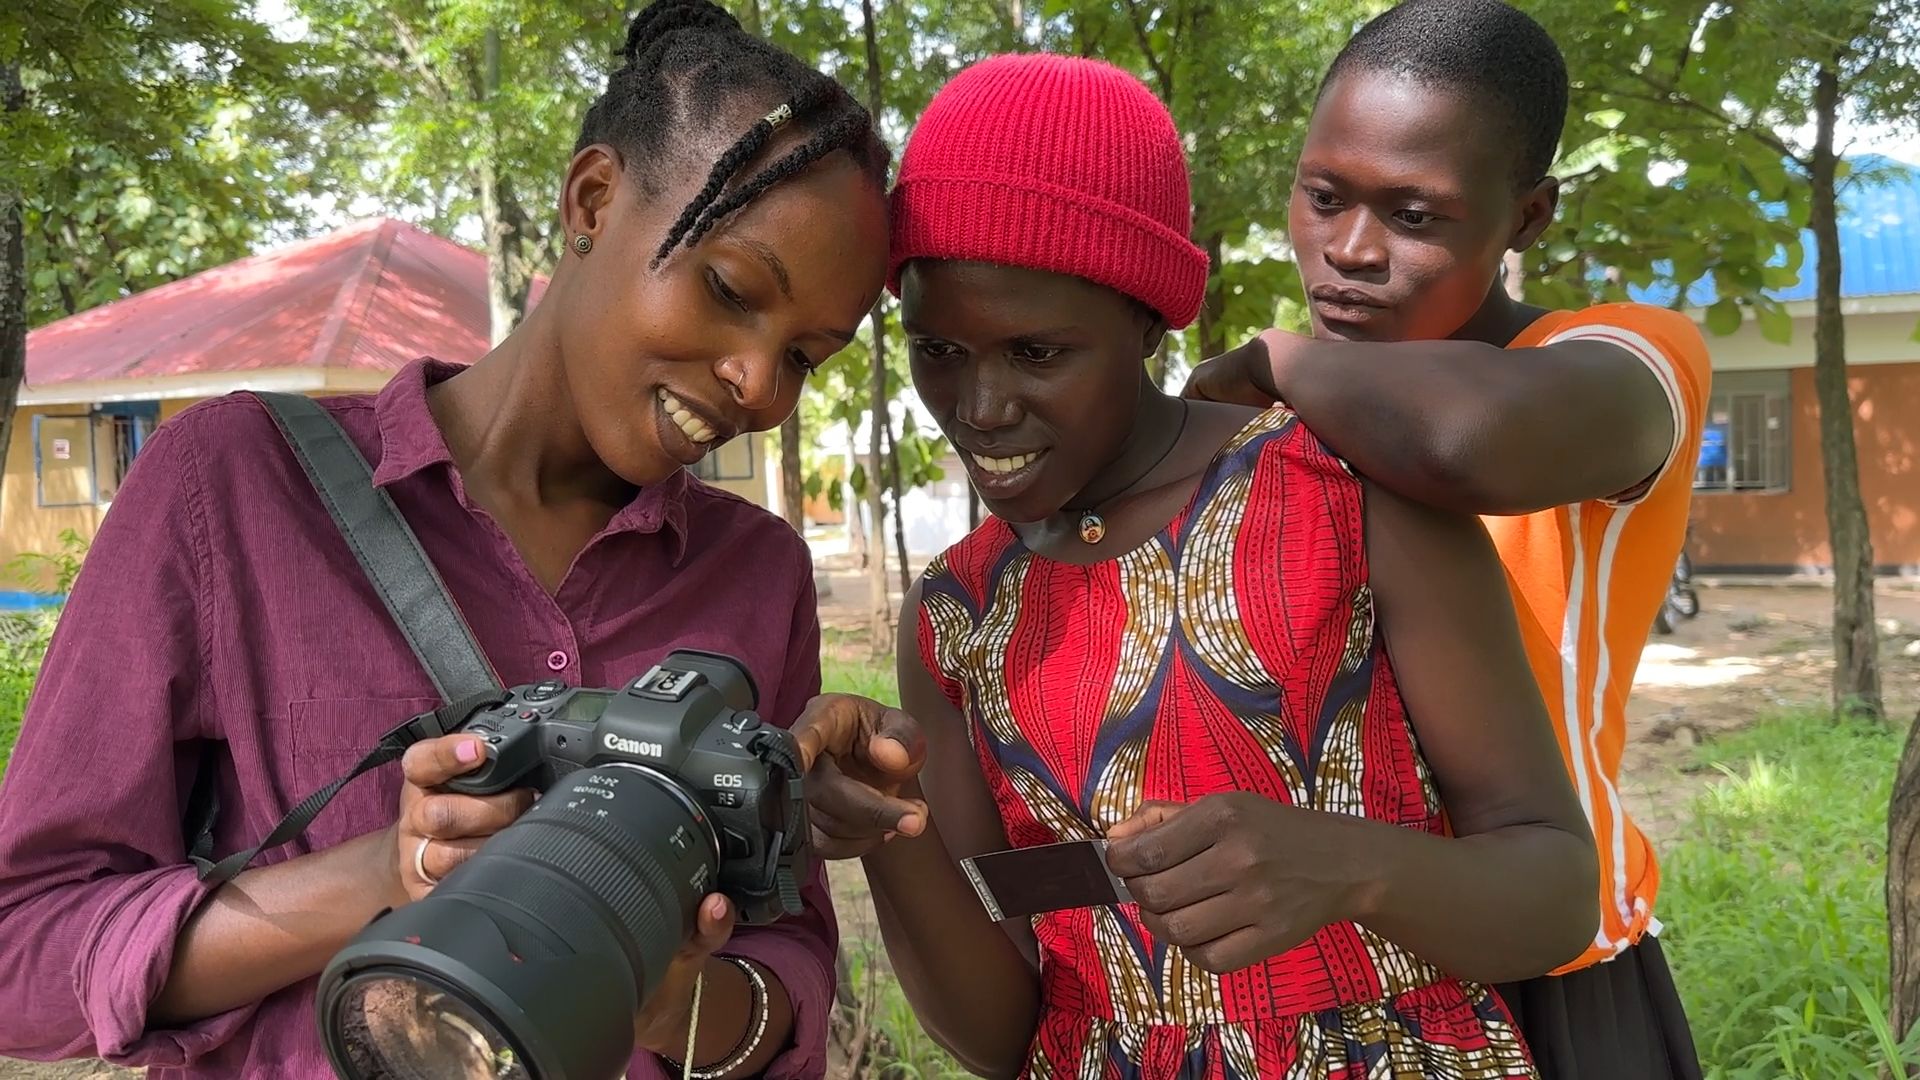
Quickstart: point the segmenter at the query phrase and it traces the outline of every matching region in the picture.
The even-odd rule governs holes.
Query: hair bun
[[[655,0],[637,15],[630,27],[622,54],[628,63],[634,63],[650,49],[673,32],[684,29],[705,29],[728,33],[744,33],[742,26],[733,15],[709,0]]]

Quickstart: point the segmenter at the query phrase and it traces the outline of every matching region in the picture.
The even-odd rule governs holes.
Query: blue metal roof
[[[1920,167],[1873,154],[1849,158],[1857,173],[1868,168],[1893,172],[1885,182],[1841,182],[1839,231],[1841,244],[1843,299],[1920,293]],[[1815,297],[1815,242],[1810,230],[1801,234],[1805,257],[1797,284],[1767,291],[1767,295],[1782,302],[1809,300]],[[1661,282],[1646,288],[1629,288],[1629,294],[1637,301],[1661,305],[1669,304],[1676,293],[1673,284]],[[1717,294],[1710,276],[1691,285],[1686,292],[1689,305],[1705,306],[1714,302]]]

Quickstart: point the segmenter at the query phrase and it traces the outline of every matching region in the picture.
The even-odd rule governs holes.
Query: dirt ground
[[[1756,718],[1788,709],[1825,707],[1831,699],[1831,592],[1825,587],[1777,585],[1717,586],[1707,581],[1700,587],[1701,611],[1697,618],[1680,624],[1671,636],[1652,636],[1643,653],[1629,705],[1629,738],[1622,766],[1622,793],[1630,812],[1658,845],[1678,824],[1694,792],[1718,774],[1697,768],[1697,743],[1750,725]],[[1887,715],[1896,723],[1912,722],[1920,708],[1920,587],[1884,582],[1876,594],[1876,614],[1881,630],[1881,675]]]
[[[1702,583],[1700,616],[1682,623],[1671,636],[1653,636],[1644,652],[1631,699],[1629,741],[1623,765],[1622,793],[1630,811],[1657,843],[1677,827],[1692,796],[1715,775],[1696,766],[1698,743],[1750,725],[1758,717],[1785,709],[1822,706],[1828,699],[1832,649],[1829,635],[1831,598],[1824,586],[1728,584]],[[1920,711],[1920,588],[1885,583],[1875,599],[1882,630],[1882,675],[1888,715],[1902,721]],[[863,574],[842,557],[821,561],[822,618],[830,650],[848,657],[864,654],[868,591]],[[138,1074],[90,1062],[41,1065],[0,1060],[0,1080],[126,1080]],[[843,897],[865,895],[858,871],[835,876]],[[849,939],[868,937],[870,921],[844,914]],[[899,600],[895,574],[893,604]]]

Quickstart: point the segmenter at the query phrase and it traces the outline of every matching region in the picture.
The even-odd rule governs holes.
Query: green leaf
[[[1798,284],[1800,275],[1797,270],[1779,266],[1768,266],[1761,269],[1763,287],[1775,290],[1789,288]]]
[[[1760,331],[1765,340],[1778,345],[1785,345],[1791,342],[1793,335],[1793,319],[1784,306],[1776,302],[1767,302],[1757,306],[1755,312]]]
[[[1626,116],[1625,111],[1615,108],[1609,108],[1586,113],[1586,119],[1591,122],[1610,131],[1617,129]]]
[[[1707,309],[1705,317],[1705,325],[1716,335],[1728,335],[1738,330],[1742,322],[1742,315],[1739,303],[1731,298],[1720,300]]]

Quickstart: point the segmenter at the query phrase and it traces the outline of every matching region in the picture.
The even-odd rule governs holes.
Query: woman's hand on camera
[[[826,694],[812,699],[793,726],[807,770],[806,783],[814,851],[826,859],[847,859],[864,855],[896,836],[918,836],[928,823],[927,805],[918,796],[916,781],[925,757],[925,739],[918,722],[902,711],[856,695]]]
[[[530,788],[518,788],[485,797],[441,792],[435,789],[479,766],[485,759],[484,744],[472,735],[451,735],[416,743],[407,749],[400,763],[405,781],[401,792],[392,867],[401,903],[423,898],[439,880],[472,855],[489,837],[507,827],[532,805],[534,794]]]

